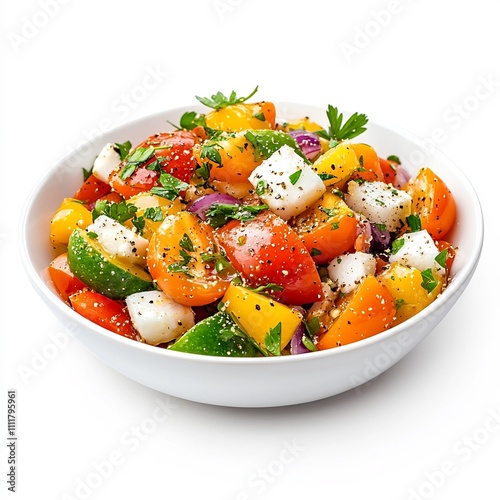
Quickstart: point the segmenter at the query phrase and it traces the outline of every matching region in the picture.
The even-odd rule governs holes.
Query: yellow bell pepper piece
[[[264,349],[268,350],[268,343],[266,346],[266,338],[272,329],[279,328],[281,332],[280,351],[284,349],[290,341],[294,333],[302,320],[302,315],[296,310],[290,308],[266,296],[240,286],[230,284],[223,298],[224,309],[240,327],[258,343]]]
[[[381,273],[378,277],[379,281],[385,285],[389,290],[395,301],[396,307],[396,311],[395,320],[393,326],[399,324],[415,315],[433,302],[442,290],[444,282],[444,278],[433,272],[433,276],[436,281],[436,287],[429,293],[422,285],[423,280],[421,272],[417,268],[410,267],[394,262],[390,267]]]
[[[50,238],[53,245],[67,245],[71,234],[75,228],[79,227],[83,229],[92,223],[92,215],[82,202],[71,198],[65,198],[51,220]]]
[[[317,174],[327,177],[323,179],[326,186],[332,186],[341,190],[347,181],[360,166],[357,155],[347,142],[341,142],[321,155],[313,164],[312,167]]]

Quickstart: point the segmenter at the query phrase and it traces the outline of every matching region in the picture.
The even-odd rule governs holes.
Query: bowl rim
[[[363,349],[375,343],[381,343],[401,333],[435,313],[457,294],[461,293],[462,288],[470,281],[478,264],[482,250],[484,237],[484,218],[480,202],[473,185],[458,165],[438,148],[433,148],[432,155],[438,156],[453,167],[460,182],[468,191],[477,215],[477,224],[475,224],[474,245],[469,259],[464,263],[459,275],[454,277],[443,292],[426,308],[402,323],[370,337],[340,347],[297,355],[250,357],[227,357],[195,354],[174,351],[125,338],[85,319],[60,298],[55,290],[51,289],[50,284],[42,279],[43,275],[36,270],[30,258],[30,251],[27,244],[27,232],[30,213],[39,191],[50,179],[61,165],[81,149],[97,142],[103,141],[145,121],[152,121],[168,114],[178,114],[188,111],[202,112],[207,109],[198,103],[169,108],[139,117],[110,129],[81,143],[55,161],[39,178],[30,192],[21,211],[18,238],[22,262],[28,277],[38,294],[47,302],[80,327],[91,330],[98,335],[103,335],[112,342],[124,343],[124,347],[142,350],[153,355],[199,363],[237,365],[299,363],[319,359],[339,356],[343,353]],[[401,126],[382,120],[370,118],[370,123],[397,134],[417,145],[423,138]],[[273,101],[277,108],[290,106],[313,109],[319,111],[323,109],[319,105],[287,101]],[[341,112],[349,114],[344,108]]]

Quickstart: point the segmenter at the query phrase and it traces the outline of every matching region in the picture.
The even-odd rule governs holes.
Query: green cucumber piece
[[[215,356],[236,357],[254,357],[258,355],[259,351],[245,333],[242,332],[226,312],[220,312],[201,321],[189,330],[168,349],[174,351]]]
[[[110,255],[97,240],[90,237],[84,229],[76,228],[70,236],[68,246],[68,262],[70,268],[77,278],[94,290],[112,299],[124,299],[131,294],[154,289],[153,281],[150,275],[141,267],[134,264],[124,262]]]

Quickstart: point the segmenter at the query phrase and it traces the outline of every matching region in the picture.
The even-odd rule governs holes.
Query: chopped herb
[[[281,291],[283,290],[283,286],[278,285],[271,283],[267,283],[269,284],[264,285],[254,288],[250,287],[246,287],[247,289],[257,293],[261,293],[262,294],[267,295],[266,291]]]
[[[87,231],[87,235],[92,239],[97,239],[98,235],[98,234],[92,231]]]
[[[114,148],[120,156],[120,160],[124,160],[129,153],[132,146],[131,142],[130,141],[126,141],[126,142],[122,144],[118,143],[114,143]]]
[[[211,161],[219,165],[222,165],[222,160],[219,151],[218,152],[219,144],[207,144],[203,145],[201,149],[200,158],[206,158]]]
[[[312,340],[308,336],[304,334],[301,339],[302,343],[309,351],[313,352],[318,350],[318,349]]]
[[[368,122],[368,118],[365,114],[353,113],[344,124],[342,124],[343,114],[338,112],[338,108],[328,105],[327,111],[327,115],[330,125],[328,131],[323,130],[315,132],[321,137],[327,139],[332,139],[339,142],[344,140],[351,139],[358,136],[366,130],[365,126]]]
[[[280,321],[276,326],[272,328],[266,333],[265,338],[265,346],[268,352],[272,354],[277,356],[281,355],[281,337],[282,325]]]
[[[211,166],[209,162],[204,162],[200,167],[196,169],[196,174],[200,177],[205,180],[208,180],[210,176],[210,172]]]
[[[404,238],[399,238],[395,240],[394,240],[392,244],[391,250],[391,254],[395,254],[399,252],[403,246],[404,246],[405,242]]]
[[[397,310],[399,310],[402,306],[406,305],[406,301],[405,300],[400,298],[401,299],[396,299],[395,303],[396,309]]]
[[[206,253],[202,253],[201,256],[203,262],[213,262],[216,272],[219,273],[232,266],[230,263],[225,256],[220,253],[212,253],[214,254]]]
[[[82,168],[83,174],[84,182],[88,180],[88,178],[92,175],[93,169],[93,167],[92,167],[89,169]]]
[[[312,257],[322,255],[322,252],[318,249],[313,247],[311,250],[310,254]]]
[[[182,115],[180,119],[180,128],[188,130],[191,130],[199,126],[206,127],[205,116],[204,114],[200,114],[194,111],[190,111],[192,112],[187,112]]]
[[[184,232],[183,236],[179,242],[179,246],[184,249],[192,252],[193,250],[194,252],[194,247],[192,242],[188,235],[185,233]]]
[[[391,155],[387,157],[387,160],[390,161],[394,162],[400,165],[401,163],[401,162],[398,156],[394,155]]]
[[[435,258],[435,260],[441,267],[446,268],[446,262],[448,258],[448,254],[449,252],[447,247],[446,249],[442,250]]]
[[[145,209],[144,216],[145,218],[153,221],[154,222],[160,222],[164,220],[164,214],[160,206],[156,207],[149,207]]]
[[[139,235],[143,236],[143,233],[145,225],[145,220],[144,216],[138,216],[140,217],[135,217],[132,219],[132,223],[136,229]]]
[[[267,185],[266,181],[263,180],[259,180],[256,187],[256,194],[259,196],[261,196],[265,194],[267,189]]]
[[[211,96],[211,98],[195,96],[198,101],[208,107],[212,108],[216,110],[224,108],[230,105],[242,103],[246,101],[252,97],[258,90],[258,86],[256,86],[254,90],[246,97],[237,97],[235,91],[232,91],[228,98],[219,91]]]
[[[154,156],[155,148],[151,147],[147,147],[149,148],[140,147],[134,150],[134,151],[128,158],[127,156],[126,162],[119,175],[121,180],[125,180],[134,174],[134,173],[139,166],[149,160]]]
[[[270,208],[266,205],[238,205],[214,203],[210,206],[206,212],[207,221],[212,227],[217,228],[222,226],[232,219],[243,221],[253,220],[259,213]]]
[[[137,207],[131,203],[127,203],[124,201],[117,203],[111,202],[107,200],[101,200],[96,202],[94,209],[92,212],[92,216],[93,222],[99,215],[105,215],[113,219],[122,224],[126,221],[133,218],[137,211]]]
[[[318,175],[322,181],[324,181],[332,179],[336,177],[332,174],[320,173]]]
[[[181,191],[186,190],[189,186],[188,184],[178,179],[170,174],[166,172],[162,172],[159,181],[162,187],[155,187],[151,188],[150,193],[163,197],[172,201],[177,198]]]
[[[429,293],[430,293],[435,289],[438,284],[438,282],[436,278],[435,278],[433,274],[432,269],[429,268],[421,272],[422,280],[421,286]]]
[[[311,337],[313,337],[318,334],[318,333],[320,329],[320,325],[319,318],[316,316],[309,321],[305,322],[306,331],[307,330]]]
[[[329,217],[335,217],[337,216],[339,211],[338,210],[337,208],[326,208],[322,206],[321,205],[320,210],[323,212]]]
[[[375,199],[374,201],[381,206],[386,206],[385,202],[384,201],[379,199]]]
[[[261,121],[265,121],[266,119],[264,114],[262,113],[264,112],[259,112],[251,116]]]
[[[375,223],[375,225],[379,231],[384,232],[388,229],[387,228],[385,224],[379,223]]]
[[[290,181],[292,185],[295,185],[298,181],[302,173],[302,170],[298,170],[289,176]]]
[[[181,273],[186,275],[187,277],[194,278],[194,276],[190,271],[189,267],[186,265],[181,264],[183,263],[174,263],[167,266],[168,271],[172,273]]]
[[[419,216],[418,215],[410,214],[407,218],[406,216],[406,221],[409,227],[411,233],[412,232],[416,232],[421,230],[421,221]]]

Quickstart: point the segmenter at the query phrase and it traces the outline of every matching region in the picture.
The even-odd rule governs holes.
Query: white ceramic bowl
[[[477,265],[483,241],[483,220],[480,205],[472,186],[463,174],[448,158],[438,151],[427,151],[419,138],[397,128],[370,121],[366,132],[357,139],[375,147],[380,156],[398,155],[411,173],[415,173],[420,166],[427,165],[443,178],[456,198],[458,209],[458,223],[448,239],[460,248],[453,266],[453,280],[441,296],[423,311],[404,323],[376,336],[335,349],[301,355],[266,358],[226,358],[195,355],[169,351],[129,340],[99,327],[80,316],[61,300],[46,278],[44,271],[54,256],[49,241],[50,219],[64,197],[71,196],[82,182],[82,167],[89,168],[102,147],[108,142],[124,142],[129,139],[134,146],[153,133],[172,129],[167,122],[178,123],[183,112],[193,110],[206,112],[206,108],[195,105],[163,112],[137,120],[83,144],[48,171],[31,194],[23,214],[21,246],[25,268],[34,287],[65,328],[107,364],[135,381],[167,394],[203,403],[239,407],[266,407],[290,405],[318,400],[352,389],[384,372],[402,358],[428,335],[453,306],[469,282]],[[289,103],[277,103],[277,116],[283,120],[307,116],[325,125],[325,108]]]

